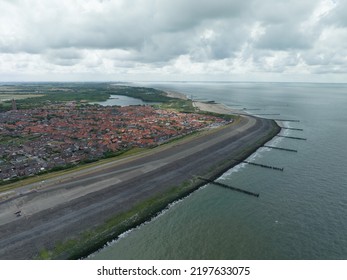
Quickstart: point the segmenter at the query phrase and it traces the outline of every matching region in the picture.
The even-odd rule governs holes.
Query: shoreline
[[[169,195],[167,200],[158,207],[154,206],[152,209],[148,209],[149,213],[145,214],[140,220],[130,226],[125,228],[121,230],[111,239],[106,242],[102,241],[99,245],[96,246],[91,250],[75,256],[78,259],[88,259],[89,256],[98,251],[103,249],[110,242],[117,240],[121,234],[136,228],[147,222],[149,222],[154,219],[164,211],[169,209],[169,206],[177,201],[184,199],[198,190],[202,187],[208,184],[205,181],[200,180],[196,181],[191,181],[189,185],[186,190],[181,192],[172,199]],[[244,150],[241,150],[239,154],[240,159],[246,159],[258,150],[262,146],[267,142],[271,140],[280,130],[276,123],[273,129],[266,137],[259,139],[257,145]],[[226,172],[240,163],[235,161],[231,162],[229,161],[213,169],[213,171],[208,174],[204,175],[213,181],[218,179],[220,177]]]
[[[240,114],[240,112],[237,112],[237,111],[230,108],[223,104],[219,103],[208,103],[197,101],[193,101],[193,106],[197,108],[198,108],[198,110],[206,112],[210,112],[220,114]]]
[[[32,239],[42,244],[35,244],[34,248],[25,240],[21,239],[17,240],[24,247],[20,249],[14,245],[12,247],[0,238],[0,259],[6,255],[16,259],[20,257],[29,258],[56,258],[60,259],[84,257],[101,248],[107,242],[114,239],[122,233],[143,223],[154,217],[171,203],[185,197],[207,183],[198,180],[195,176],[189,176],[177,181],[178,167],[183,171],[187,171],[184,165],[189,157],[196,158],[198,163],[201,158],[206,158],[205,169],[201,170],[194,165],[190,167],[197,175],[203,171],[204,175],[211,179],[215,179],[234,166],[238,164],[233,158],[246,158],[280,131],[278,125],[273,121],[250,117],[242,117],[241,124],[232,124],[225,128],[207,135],[186,141],[178,142],[167,149],[138,159],[125,161],[119,168],[124,167],[117,175],[112,175],[114,167],[110,167],[110,180],[127,175],[129,179],[116,183],[115,188],[119,185],[119,191],[128,193],[128,197],[118,199],[119,193],[109,187],[113,185],[106,184],[103,189],[86,194],[82,197],[76,196],[71,201],[48,210],[43,210],[26,218],[24,225],[19,225],[17,220],[8,225],[0,226],[0,230],[9,230],[12,225],[23,229]],[[103,204],[109,197],[113,198],[111,193],[117,200],[124,204],[120,209],[110,206],[106,209],[92,214],[91,222],[84,221],[88,216],[87,212],[75,213],[79,204],[84,205],[88,202],[96,207]],[[68,209],[75,215],[73,224],[61,228],[54,219],[51,223],[46,221],[59,214],[63,209]],[[57,227],[57,233],[49,232],[38,237],[33,236],[32,231],[28,229],[25,223],[31,220],[34,226],[47,228],[48,224]],[[156,185],[154,191],[143,193],[142,185],[146,185],[141,177],[148,177],[148,189],[153,189],[152,184],[158,180],[164,184],[162,187]],[[79,182],[74,179],[68,180],[61,185],[57,184],[57,190],[60,191],[62,186],[66,189],[73,190]],[[232,156],[224,157],[220,159],[214,154],[205,154],[208,149],[215,150],[211,153],[224,149],[232,153]],[[92,179],[87,175],[80,175],[81,181],[90,182],[90,188],[101,181]],[[123,187],[128,185],[128,180],[131,186],[137,183],[137,189],[144,194],[136,195],[135,189],[129,193]],[[221,104],[205,104],[217,110],[221,110]],[[172,163],[168,164],[160,160],[164,154],[168,159],[172,159]],[[140,164],[138,168],[128,171],[129,167],[134,165],[134,162]],[[237,144],[234,150],[229,141],[234,138]],[[140,172],[144,173],[137,180],[131,178]],[[248,139],[247,148],[240,140],[239,139]],[[171,174],[173,179],[169,180],[162,175]],[[67,230],[72,232],[68,238],[64,235]],[[242,127],[243,131],[236,133],[236,127]],[[14,237],[6,236],[10,242]],[[157,172],[153,178],[149,174]],[[210,158],[214,159],[211,167]],[[181,152],[181,158],[176,155]],[[148,164],[143,162],[149,159]],[[231,146],[225,149],[225,145]],[[172,186],[170,182],[176,182]],[[33,193],[32,198],[37,197]],[[21,235],[21,229],[17,233]],[[255,140],[254,136],[259,136]]]
[[[169,91],[158,89],[166,93],[167,96],[173,98],[185,100],[188,100],[188,98],[185,94],[177,92],[171,91]]]
[[[211,103],[199,101],[194,101],[193,99],[192,103],[194,107],[201,111],[220,114],[245,114],[235,109],[230,108],[227,106],[221,103]],[[164,91],[168,97],[170,97],[185,100],[189,100],[189,98],[185,94],[177,92],[168,91]]]

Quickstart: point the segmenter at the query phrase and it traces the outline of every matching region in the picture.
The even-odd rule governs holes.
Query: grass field
[[[9,101],[13,99],[18,100],[26,99],[28,98],[32,98],[41,97],[45,95],[37,94],[22,94],[24,95],[16,94],[0,94],[0,103],[5,101]]]

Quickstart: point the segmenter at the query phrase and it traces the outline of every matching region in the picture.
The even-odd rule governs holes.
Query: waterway
[[[347,151],[346,147],[347,139],[346,127],[347,121],[347,84],[245,83],[148,83],[142,85],[181,92],[196,99],[214,100],[238,109],[246,108],[247,113],[260,114],[281,114],[279,115],[261,115],[268,118],[297,119],[301,122],[283,122],[283,126],[300,128],[305,131],[282,130],[281,135],[304,137],[308,141],[302,141],[275,137],[268,145],[296,149],[298,153],[261,148],[247,160],[282,167],[284,172],[275,171],[244,164],[240,164],[227,172],[218,180],[233,186],[246,189],[260,194],[259,198],[232,191],[209,184],[182,200],[175,203],[153,220],[126,233],[90,257],[94,259],[347,259]]]
[[[111,95],[109,99],[103,102],[97,102],[94,104],[98,104],[104,106],[121,106],[140,105],[153,104],[155,103],[151,103],[145,102],[139,99],[121,95]]]

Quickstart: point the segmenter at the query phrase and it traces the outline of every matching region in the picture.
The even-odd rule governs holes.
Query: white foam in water
[[[285,129],[282,131],[283,135],[288,136],[290,134],[290,130],[286,129]],[[290,122],[284,122],[284,126],[290,128],[291,128]]]
[[[220,176],[219,179],[224,179],[230,176],[231,174],[236,173],[238,172],[246,166],[246,163],[241,163],[237,165],[227,171]]]
[[[267,149],[261,148],[258,149],[258,150],[249,156],[246,160],[246,161],[253,162],[257,159],[260,159],[264,157],[264,152],[271,151],[271,149],[265,148]]]
[[[255,152],[246,159],[248,161],[253,162],[257,159],[260,159],[264,157],[264,152],[271,152],[271,148],[262,147]],[[225,179],[231,176],[231,175],[240,171],[248,165],[245,163],[241,163],[230,169],[220,176],[218,179]],[[274,138],[265,144],[265,145],[278,146],[278,145],[282,140],[283,142],[283,138],[279,137],[274,137]],[[283,130],[285,131],[282,135],[288,136],[289,132],[288,130]],[[287,125],[287,123],[283,123],[283,125]]]
[[[271,151],[271,149],[266,147],[262,147],[262,151],[269,152]]]
[[[274,139],[269,142],[268,141],[269,145],[277,147],[279,143],[280,144],[283,140],[283,138],[281,137],[275,137]]]
[[[218,179],[225,179],[231,176],[231,175],[240,171],[247,166],[247,163],[240,163],[227,171],[221,175]],[[254,153],[247,158],[246,160],[249,161],[254,161],[258,158],[262,158],[263,157],[263,153],[261,152],[267,151],[271,151],[271,149],[267,148],[265,149],[259,149]]]
[[[138,230],[143,226],[148,224],[156,220],[165,214],[175,206],[180,203],[186,198],[193,194],[195,191],[194,192],[183,198],[177,200],[171,203],[164,209],[156,214],[155,216],[139,225],[126,231],[118,236],[118,237],[108,242],[102,247],[98,250],[86,257],[86,259],[93,257],[94,255],[99,253],[108,247],[113,245],[117,243],[122,239],[127,237],[128,236],[134,231]],[[197,190],[196,191],[199,191],[207,187],[208,183]]]
[[[281,137],[275,137],[267,143],[266,144],[277,147],[284,139]],[[284,129],[282,129],[280,133],[281,135],[285,136],[289,136],[290,134],[290,130]],[[291,127],[289,122],[283,121],[285,122],[278,122],[279,127],[280,126],[287,127]],[[264,148],[263,151],[270,151],[272,150],[268,148]]]

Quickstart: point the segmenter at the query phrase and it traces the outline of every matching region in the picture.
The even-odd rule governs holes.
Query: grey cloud
[[[133,0],[131,1],[124,1],[122,5],[115,5],[113,1],[101,2],[104,7],[103,12],[94,11],[82,12],[75,9],[71,11],[67,10],[57,2],[34,16],[29,13],[21,18],[28,29],[12,45],[2,49],[7,51],[11,49],[14,53],[20,51],[37,53],[48,48],[69,48],[111,49],[115,48],[132,49],[139,51],[149,50],[149,54],[144,53],[143,57],[149,55],[149,60],[154,59],[154,49],[160,49],[158,53],[168,58],[184,52],[188,53],[192,52],[192,48],[186,48],[189,44],[196,43],[196,31],[207,25],[222,22],[217,31],[219,38],[208,45],[212,58],[224,58],[229,56],[236,45],[241,45],[248,35],[244,26],[257,19],[249,17],[252,13],[259,17],[259,13],[251,9],[258,9],[260,1],[241,1],[221,0],[213,2],[207,0],[147,1]],[[259,47],[270,47],[277,39],[277,34],[283,30],[276,30],[277,26],[270,26],[265,38],[259,43]],[[289,48],[290,38],[281,41],[275,48]],[[162,39],[162,43],[166,48],[167,55],[163,52],[158,39]],[[297,45],[302,48],[305,44],[304,40],[298,40]],[[169,41],[175,42],[178,48],[168,46]],[[245,34],[237,34],[238,29]],[[235,19],[236,25],[230,20]],[[296,37],[293,30],[292,38]]]
[[[45,60],[50,63],[63,66],[71,66],[76,64],[80,62],[83,57],[83,56],[80,51],[79,51],[75,49],[61,49],[57,50],[48,50],[44,55]]]
[[[187,37],[193,37],[195,33],[191,32],[178,32],[174,33],[162,33],[156,34],[144,40],[142,47],[139,51],[138,58],[145,62],[151,62],[168,61],[172,59],[177,56],[187,53],[189,50],[189,40],[187,40]]]
[[[336,3],[336,8],[326,17],[325,22],[326,23],[332,25],[334,25],[340,27],[347,27],[347,2],[344,0],[337,0],[332,2]]]
[[[322,4],[317,0],[297,1],[270,0],[265,2],[256,1],[254,12],[256,13],[255,16],[261,23],[265,29],[265,33],[259,39],[255,44],[255,48],[285,51],[313,48],[314,44],[319,38],[324,27],[319,18],[313,19],[316,9]]]
[[[144,36],[148,35],[143,30],[145,13],[141,13],[138,8],[127,11],[123,11],[113,6],[111,2],[104,3],[111,8],[99,13],[95,11],[84,12],[75,7],[72,9],[65,9],[65,6],[53,1],[51,5],[41,5],[34,11],[35,7],[17,5],[14,14],[18,14],[14,22],[7,22],[8,29],[13,29],[14,36],[10,42],[0,41],[0,50],[10,52],[21,52],[38,53],[50,48],[68,48],[70,47],[110,49],[115,48],[140,47]]]
[[[215,65],[224,65],[221,69],[228,69],[225,65],[241,65],[243,71],[284,72],[305,62],[307,67],[316,73],[319,66],[331,65],[330,70],[343,69],[343,65],[347,65],[344,52],[346,27],[347,2],[340,0],[336,8],[323,18],[307,23],[321,2],[314,0],[252,0],[248,1],[234,0],[175,0],[120,0],[116,1],[102,0],[53,0],[49,1],[31,0],[0,2],[0,53],[20,53],[35,54],[49,64],[66,66],[79,65],[84,69],[90,68],[104,71],[105,67],[115,67],[107,71],[134,68],[141,64],[153,69],[174,65],[181,56],[185,56],[190,64],[198,63],[202,69],[211,62]],[[260,26],[261,31],[254,37],[255,26]],[[330,28],[334,31],[333,35],[326,36]],[[94,53],[93,57],[83,54]],[[339,32],[333,29],[340,28]]]
[[[343,67],[335,65],[327,65],[321,66],[323,65],[318,65],[312,69],[312,73],[315,74],[346,74],[346,67]]]
[[[241,16],[247,12],[250,4],[254,0],[246,1],[224,0],[220,0],[212,2],[209,0],[190,0],[192,1],[180,0],[173,1],[167,0],[162,1],[157,1],[158,6],[156,7],[156,11],[153,16],[155,24],[159,24],[166,31],[173,31],[189,29],[194,27],[206,20],[236,18]]]
[[[306,34],[299,30],[298,26],[294,26],[286,24],[276,24],[267,27],[265,33],[259,40],[255,45],[256,47],[264,49],[280,50],[301,49],[306,49],[311,47],[313,42],[310,37]]]
[[[226,20],[222,21],[206,20],[198,26],[189,30],[177,32],[169,32],[156,34],[145,40],[143,47],[140,51],[141,57],[144,61],[168,61],[180,55],[190,54],[192,61],[201,62],[211,60],[218,60],[232,57],[234,52],[238,50],[243,43],[247,40],[249,31],[247,27],[242,25],[238,20]]]
[[[293,52],[292,53],[282,52],[282,55],[276,56],[276,53],[274,51],[266,50],[255,50],[253,54],[252,58],[258,70],[262,71],[271,72],[275,72],[282,73],[290,67],[295,67],[300,63],[301,59],[299,53]],[[268,61],[271,60],[271,63]]]
[[[313,52],[315,53],[309,53],[303,56],[305,61],[308,65],[326,65],[330,64],[334,54],[328,53],[330,54],[324,53],[319,53]]]
[[[316,0],[298,0],[294,1],[282,0],[275,0],[259,1],[253,1],[252,8],[252,15],[258,20],[270,24],[292,23],[299,22],[306,20],[310,15],[319,2]]]
[[[234,57],[236,52],[240,50],[242,45],[249,39],[250,28],[247,23],[243,23],[238,19],[230,19],[228,20],[213,22],[208,22],[202,26],[199,32],[193,42],[190,51],[192,58],[197,61],[211,60],[219,60]]]
[[[342,50],[338,52],[332,51],[334,50],[328,50],[322,51],[316,50],[318,51],[314,51],[307,53],[306,53],[302,56],[304,60],[308,65],[317,66],[335,66],[338,68],[342,67],[347,73],[347,52],[346,50]]]
[[[159,34],[170,34],[174,38],[178,33],[187,32],[185,40],[189,40],[189,36],[193,29],[207,20],[213,19],[220,20],[224,18],[239,17],[248,5],[240,1],[221,0],[213,4],[208,0],[181,1],[166,1],[124,1],[122,6],[117,6],[111,1],[100,1],[106,7],[101,13],[90,11],[86,13],[66,10],[57,2],[44,10],[36,12],[36,16],[32,16],[29,6],[28,15],[24,14],[19,20],[24,30],[13,44],[8,46],[0,45],[1,51],[24,52],[31,52],[36,53],[49,48],[67,48],[71,47],[108,49],[119,48],[140,50],[146,49],[144,45],[151,41],[155,42]],[[167,42],[167,36],[162,36]]]

